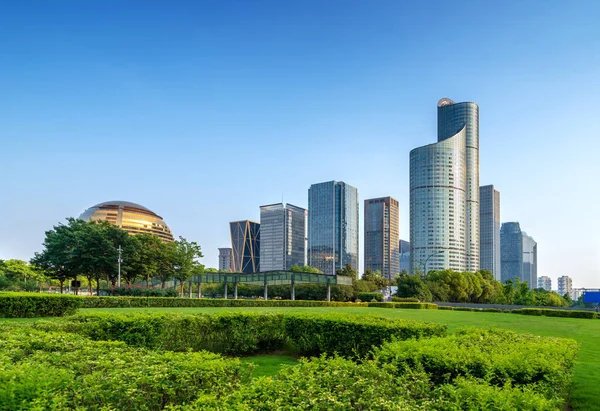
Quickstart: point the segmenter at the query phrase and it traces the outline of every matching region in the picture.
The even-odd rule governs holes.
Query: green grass
[[[252,373],[252,377],[256,378],[264,376],[275,376],[283,366],[287,365],[292,366],[298,363],[297,359],[288,355],[282,354],[274,354],[272,355],[261,355],[243,358],[242,361],[247,363],[251,363],[257,366]]]
[[[572,392],[570,402],[573,410],[589,410],[598,408],[597,391],[600,384],[600,320],[528,316],[516,314],[473,312],[378,308],[356,307],[257,307],[237,308],[204,307],[200,308],[171,308],[87,309],[81,312],[176,312],[189,314],[198,313],[211,313],[227,311],[276,312],[341,312],[352,315],[375,314],[391,318],[399,318],[448,324],[449,333],[466,326],[487,327],[495,327],[513,330],[518,332],[549,336],[573,338],[580,344],[580,351],[574,374]]]

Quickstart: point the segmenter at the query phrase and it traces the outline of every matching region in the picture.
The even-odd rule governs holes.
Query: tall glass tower
[[[308,194],[308,265],[317,268],[326,274],[335,274],[336,270],[343,267],[348,262],[354,269],[358,269],[359,234],[359,214],[358,193],[357,189],[343,182],[331,181],[311,185]]]
[[[532,289],[537,287],[537,244],[534,239],[521,229],[519,222],[507,222],[502,224],[501,231],[501,278],[502,282],[512,279],[516,277],[523,282],[527,282]]]
[[[243,220],[230,223],[230,227],[233,261],[232,268],[234,272],[253,273],[260,272],[260,224],[249,220]]]
[[[399,249],[399,201],[391,197],[378,198],[364,200],[364,266],[365,270],[369,268],[374,271],[379,270],[384,277],[391,280],[400,272],[399,263],[400,254]]]
[[[302,266],[306,265],[306,220],[307,210],[290,204],[277,203],[260,207],[260,263],[261,271],[288,270],[294,265]]]
[[[438,142],[414,149],[410,153],[410,222],[411,270],[426,270],[451,269],[459,271],[477,271],[479,267],[479,111],[477,104],[470,102],[456,103],[444,97],[438,103]]]
[[[496,280],[501,280],[500,231],[501,222],[500,219],[500,195],[499,191],[495,190],[493,185],[480,186],[480,268],[483,270],[488,270],[492,272]]]

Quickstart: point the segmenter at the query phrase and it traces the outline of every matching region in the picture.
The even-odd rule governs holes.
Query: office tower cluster
[[[488,270],[496,280],[503,281],[516,278],[534,288],[538,286],[537,269],[537,243],[521,229],[518,222],[500,223],[500,194],[493,185],[479,185],[479,106],[472,102],[455,102],[445,97],[437,103],[437,142],[413,149],[410,153],[409,241],[399,239],[400,204],[395,198],[388,196],[364,200],[364,235],[363,254],[365,270],[379,271],[386,278],[391,279],[404,270],[412,274],[434,270],[476,271]],[[219,248],[219,270],[249,273],[261,271],[289,270],[294,265],[309,265],[327,274],[334,274],[348,264],[355,269],[359,269],[359,202],[357,189],[341,180],[312,184],[308,190],[308,209],[281,203],[260,206],[260,223],[244,220],[231,223],[231,248]],[[552,285],[546,277],[540,277],[539,286],[549,289]]]

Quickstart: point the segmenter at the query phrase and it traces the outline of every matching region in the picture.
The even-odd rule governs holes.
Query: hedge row
[[[366,307],[368,303],[359,303],[327,301],[291,300],[271,300],[215,299],[210,299],[154,297],[85,297],[83,303],[82,308],[124,308],[147,307],[343,307],[347,306],[352,307],[362,306]]]
[[[362,293],[359,293],[356,298],[364,302],[370,302],[373,300],[377,300],[375,301],[379,302],[383,301],[384,296],[380,293],[373,292],[371,293],[366,292]]]
[[[412,297],[394,297],[396,296],[392,297],[392,302],[420,302],[418,298]]]
[[[29,293],[0,293],[0,318],[25,318],[48,317],[56,317],[74,314],[81,305],[82,299],[81,297],[65,295]]]
[[[231,313],[183,315],[173,313],[157,314],[127,314],[97,313],[99,314],[78,315],[61,321],[41,322],[34,325],[37,329],[52,330],[60,329],[64,331],[77,333],[94,340],[117,340],[135,346],[176,351],[203,350],[231,355],[241,355],[287,348],[301,354],[337,354],[350,357],[368,355],[373,347],[392,339],[423,338],[446,335],[446,325],[417,322],[408,320],[391,320],[376,316],[352,316],[337,314],[324,315],[289,313]]]
[[[520,314],[527,315],[555,317],[582,318],[594,319],[598,317],[597,313],[592,311],[574,310],[561,310],[551,309],[529,308],[524,308],[520,310]]]
[[[392,308],[415,309],[438,309],[438,304],[428,303],[406,302],[401,302],[395,303],[393,302],[389,303],[375,302],[368,303],[368,307],[387,308]]]
[[[417,341],[401,341],[389,342],[374,351],[375,360],[382,366],[392,364],[398,375],[402,375],[408,369],[421,369],[428,373],[435,384],[451,383],[458,378],[475,378],[501,388],[507,384],[517,387],[530,387],[550,399],[564,400],[567,395],[574,363],[578,350],[578,345],[574,340],[559,338],[542,337],[502,330],[467,329],[447,337],[434,338]]]

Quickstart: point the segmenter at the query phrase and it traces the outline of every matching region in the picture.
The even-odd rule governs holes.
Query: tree
[[[25,282],[29,280],[34,280],[36,281],[44,279],[40,272],[35,269],[35,267],[29,264],[25,261],[16,259],[10,259],[3,262],[3,263],[0,267],[0,271],[3,272],[6,277],[11,280],[17,281],[21,281]]]
[[[139,234],[131,237],[131,245],[132,251],[129,256],[125,261],[126,265],[125,276],[128,285],[132,284],[137,278],[144,279],[147,287],[149,287],[151,278],[157,276],[160,263],[161,250],[164,246],[164,242],[158,237],[148,234]]]
[[[383,276],[379,270],[373,271],[368,267],[362,277],[362,280],[370,282],[376,285],[376,289],[380,290],[384,288],[389,286],[389,281],[385,278]]]
[[[203,257],[200,246],[196,243],[187,241],[184,237],[179,237],[179,240],[175,242],[174,254],[173,258],[174,265],[173,267],[174,277],[181,282],[181,296],[183,296],[184,288],[184,284],[194,273],[198,269],[200,264],[196,259]]]
[[[351,265],[347,262],[344,267],[345,268],[341,268],[336,271],[336,274],[340,276],[346,276],[351,277],[355,282],[358,278],[358,274],[357,270],[353,269]]]
[[[432,295],[430,291],[424,281],[418,275],[400,274],[396,279],[398,287],[397,294],[398,297],[410,298],[411,297],[417,298],[421,301],[432,301]]]
[[[290,271],[295,272],[300,272],[311,273],[322,274],[324,273],[320,270],[314,267],[308,266],[310,265],[299,266],[296,264],[290,268]]]
[[[164,289],[167,281],[173,277],[175,273],[174,268],[176,264],[176,246],[175,242],[171,242],[167,243],[162,242],[161,246],[157,249],[157,276],[161,283],[161,288]]]

